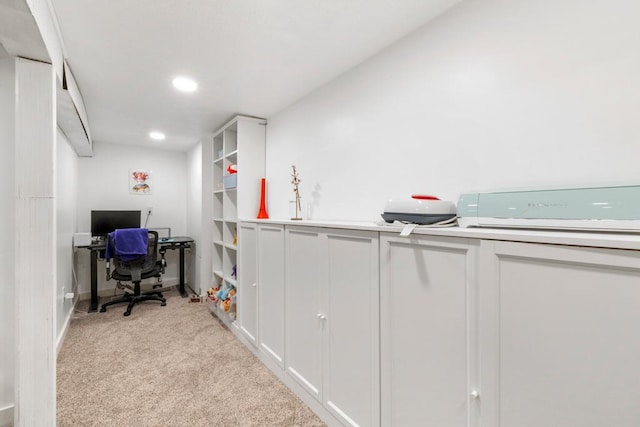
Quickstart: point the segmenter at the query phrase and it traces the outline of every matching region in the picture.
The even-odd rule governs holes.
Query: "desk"
[[[165,248],[169,250],[179,250],[179,289],[180,295],[184,298],[188,296],[185,287],[185,249],[190,248],[195,239],[185,236],[177,236],[166,240],[161,238],[158,243],[159,248]],[[104,256],[104,252],[106,248],[106,241],[93,242],[91,245],[81,247],[91,251],[91,300],[89,308],[89,312],[96,312],[99,304],[97,270],[98,270],[97,263],[99,255]]]

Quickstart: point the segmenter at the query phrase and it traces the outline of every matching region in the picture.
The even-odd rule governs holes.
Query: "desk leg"
[[[98,306],[99,300],[97,288],[98,287],[97,272],[97,265],[98,251],[92,249],[91,254],[91,300],[89,310],[89,312],[96,312]]]
[[[185,247],[181,246],[179,250],[179,270],[180,278],[179,289],[180,295],[185,299],[188,295],[185,289]]]

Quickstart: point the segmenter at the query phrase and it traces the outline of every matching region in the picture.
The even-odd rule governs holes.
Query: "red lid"
[[[434,196],[428,195],[415,194],[415,195],[410,196],[414,199],[425,200],[440,200],[439,198]]]

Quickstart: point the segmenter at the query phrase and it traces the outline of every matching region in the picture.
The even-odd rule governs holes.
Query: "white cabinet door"
[[[323,403],[332,413],[346,425],[374,426],[379,425],[379,310],[378,233],[369,231],[337,230],[326,230],[325,246],[328,274],[323,276],[327,278],[326,287],[326,302],[321,312],[324,317],[324,364]]]
[[[472,302],[475,297],[475,273],[478,245],[465,239],[418,236],[407,238],[382,233],[381,238],[381,376],[382,426],[423,426],[446,427],[468,426],[474,418],[470,396],[472,389],[474,370],[471,363],[475,350],[470,330],[473,320]]]
[[[481,331],[483,389],[481,399],[483,403],[482,426],[551,427],[640,426],[640,369],[638,365],[640,357],[640,252],[520,243],[482,241],[481,308],[484,318]]]
[[[286,289],[285,318],[286,328],[285,351],[285,370],[303,387],[317,399],[321,401],[322,361],[322,329],[324,325],[321,299],[325,290],[326,276],[326,251],[322,249],[326,246],[317,228],[305,227],[286,227]]]
[[[284,290],[285,282],[284,271],[285,261],[284,226],[259,224],[258,229],[258,257],[259,261],[258,282],[258,312],[259,346],[280,368],[284,368]]]
[[[245,337],[256,346],[257,324],[257,293],[256,289],[257,269],[257,229],[256,224],[248,223],[239,223],[239,246],[238,274],[237,305],[237,323]]]
[[[330,412],[345,425],[379,426],[379,312],[378,233],[374,232],[297,226],[286,226],[286,237],[286,328],[286,370]]]

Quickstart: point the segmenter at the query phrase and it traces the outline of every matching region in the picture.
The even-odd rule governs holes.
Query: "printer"
[[[609,231],[640,232],[640,185],[618,185],[613,186],[519,190],[480,192],[462,194],[457,204],[458,224],[462,227],[499,227]]]

